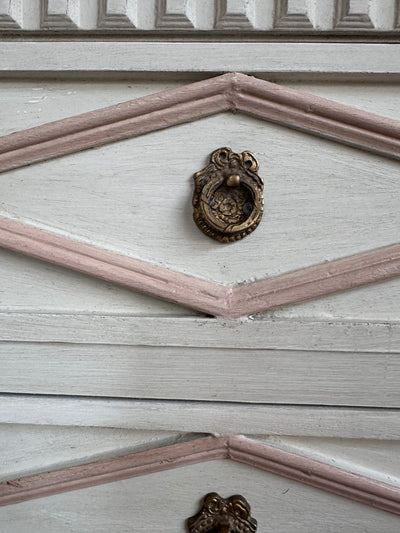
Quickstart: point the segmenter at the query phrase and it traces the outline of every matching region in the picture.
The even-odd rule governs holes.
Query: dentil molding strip
[[[249,283],[230,288],[158,266],[149,263],[64,237],[11,219],[0,217],[0,246],[4,248],[108,281],[214,315],[235,318],[271,309],[278,306],[291,304],[380,281],[392,278],[400,275],[400,243],[348,257],[327,262],[276,277]]]
[[[393,158],[400,159],[400,122],[360,110],[325,99],[242,74],[231,73],[144,97],[4,136],[0,138],[0,172],[86,149],[190,121],[228,110],[248,113],[260,119],[276,122],[285,126],[302,130]]]
[[[25,477],[0,483],[0,505],[7,505],[110,482],[112,482],[200,462],[221,459],[229,459],[327,491],[395,514],[400,514],[400,488],[375,480],[296,454],[282,450],[272,446],[242,437],[211,436],[115,458]]]

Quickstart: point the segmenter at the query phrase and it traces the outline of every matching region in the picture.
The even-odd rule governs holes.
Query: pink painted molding
[[[392,278],[400,275],[400,243],[367,252],[309,267],[276,277],[244,284],[231,288],[151,264],[61,236],[0,216],[0,246],[19,253],[108,281],[213,315],[235,318],[260,312],[279,306],[292,304],[341,291]]]
[[[205,461],[227,459],[246,464],[252,467],[285,477],[392,513],[400,515],[400,488],[356,474],[344,470],[300,455],[284,451],[272,446],[242,437],[230,436],[211,436],[115,458],[44,473],[0,483],[0,506],[9,505],[36,498],[45,497],[60,493],[139,476]]]
[[[268,120],[395,158],[400,158],[400,122],[362,111],[311,95],[238,73],[230,73],[210,79],[22,131],[0,138],[0,171],[3,171],[156,130],[227,110],[240,111]],[[207,313],[235,318],[361,286],[400,275],[400,248],[398,244],[307,268],[277,277],[229,288],[121,255],[4,218],[0,218],[0,246],[21,253],[112,282]]]
[[[298,129],[393,158],[400,158],[400,121],[373,114],[315,96],[239,73],[231,73],[155,94],[11,134],[0,138],[0,171],[11,169],[153,131],[229,110],[235,112],[240,111],[264,120],[273,121],[288,127]]]

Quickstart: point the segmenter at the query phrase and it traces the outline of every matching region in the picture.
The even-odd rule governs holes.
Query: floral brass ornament
[[[253,231],[259,225],[263,211],[263,181],[257,174],[259,163],[251,152],[234,153],[230,148],[224,147],[216,150],[211,154],[209,165],[194,175],[195,187],[193,199],[194,212],[193,216],[196,224],[200,230],[210,237],[221,242],[232,242],[241,239]]]
[[[206,495],[203,500],[203,505],[199,513],[187,520],[187,529],[188,533],[253,533],[257,531],[257,522],[250,514],[250,506],[245,498],[239,495],[234,495],[227,499],[222,498],[216,493],[213,492]]]

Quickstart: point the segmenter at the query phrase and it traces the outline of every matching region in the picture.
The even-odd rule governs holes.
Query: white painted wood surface
[[[0,123],[0,133],[3,135],[67,117],[105,107],[164,90],[182,85],[185,81],[168,80],[164,81],[127,80],[123,81],[101,80],[46,80],[40,76],[36,76],[32,79],[9,79],[1,80],[0,87],[0,111],[2,119]],[[186,75],[189,84],[190,76]]]
[[[101,460],[169,445],[201,437],[202,434],[185,433],[162,431],[147,431],[94,427],[72,427],[11,424],[0,424],[0,452],[2,459],[0,466],[0,481],[21,477]],[[400,487],[400,466],[397,460],[400,450],[400,441],[390,441],[359,439],[343,439],[257,436],[258,440],[287,451],[302,455],[343,469],[355,473]]]
[[[23,424],[110,427],[144,430],[195,432],[219,434],[238,434],[349,438],[356,439],[400,440],[400,410],[395,409],[318,407],[308,406],[291,406],[221,402],[132,400],[122,399],[29,395],[11,395],[1,394],[0,423]]]
[[[282,29],[293,33],[300,29],[317,30],[332,30],[337,29],[355,31],[362,29],[386,31],[395,30],[397,23],[396,0],[387,0],[353,1],[332,0],[321,2],[317,0],[297,0],[297,2],[284,2],[280,0],[196,0],[182,1],[158,0],[7,0],[0,3],[0,27],[1,31],[14,30],[50,30],[60,32],[64,31],[101,30],[129,32],[133,37],[136,30],[158,31],[167,29],[180,30],[261,30],[268,31]]]
[[[399,279],[277,311],[256,319],[238,321],[183,318],[191,312],[113,286],[5,252],[0,253],[0,330],[4,361],[1,375],[0,415],[5,477],[122,453],[148,445],[148,438],[135,432],[159,431],[153,443],[179,437],[176,431],[271,435],[267,442],[386,481],[398,484],[398,441],[400,437],[399,410],[382,406],[399,406]],[[266,139],[254,134],[255,120],[239,117],[219,117],[200,131],[195,123],[180,133],[172,129],[153,141],[149,135],[141,141],[144,164],[155,161],[157,144],[176,155],[176,145],[185,145],[185,155],[171,157],[163,171],[163,179],[179,189],[178,198],[165,188],[161,191],[151,172],[137,204],[148,199],[174,223],[180,237],[173,251],[166,236],[171,228],[162,226],[163,235],[155,241],[156,215],[147,244],[132,251],[132,225],[124,235],[123,248],[136,256],[167,264],[166,256],[151,255],[162,240],[176,267],[197,269],[195,274],[229,284],[242,279],[279,273],[283,259],[288,269],[344,253],[347,243],[353,252],[398,239],[398,164],[331,143],[265,124],[256,131],[270,131]],[[307,488],[295,489],[286,482],[255,471],[245,472],[240,465],[211,463],[147,477],[11,507],[0,515],[0,529],[5,532],[45,531],[82,531],[82,521],[89,517],[87,531],[105,531],[136,527],[135,531],[183,531],[183,519],[197,511],[197,500],[209,490],[219,490],[226,496],[242,491],[257,508],[261,530],[313,532],[325,530],[328,522],[333,531],[396,531],[398,518]],[[266,270],[252,244],[240,251],[254,270],[249,276],[237,260],[235,247],[226,254],[190,229],[191,174],[202,167],[215,138],[223,144],[259,143],[265,167],[267,218],[276,197],[276,214],[291,199],[295,215],[291,246],[273,250],[280,258],[271,257],[268,220],[261,240],[262,256],[270,261]],[[165,81],[2,80],[0,87],[0,134],[7,133],[192,81],[191,75],[182,73],[180,81],[175,74]],[[285,77],[282,68],[324,72],[393,72],[399,72],[397,51],[380,45],[328,47],[295,45],[281,48],[275,42],[251,47],[261,68]],[[59,159],[44,177],[32,169],[0,176],[1,195],[17,186],[9,201],[17,217],[21,198],[28,210],[44,196],[49,204],[57,200],[50,185],[74,172],[78,186],[68,200],[68,185],[58,181],[59,198],[69,210],[88,178],[77,167],[94,168],[89,152],[63,165]],[[400,92],[397,84],[306,83],[285,81],[288,85],[400,120]],[[103,67],[146,71],[150,59],[155,69],[184,68],[186,53],[199,62],[193,69],[204,73],[212,63],[220,68],[234,48],[214,46],[213,58],[191,43],[171,49],[168,65],[151,59],[166,43],[149,46],[144,60],[131,55],[131,43],[110,43]],[[110,178],[121,185],[121,166],[125,175],[121,198],[132,200],[131,154],[122,157],[116,144],[99,161],[114,165],[96,183],[95,193],[105,194],[97,205],[116,210],[114,198],[96,187]],[[87,54],[67,58],[75,44],[59,44],[59,57],[54,56],[53,68],[99,70],[94,56],[104,43],[88,43]],[[44,68],[47,42],[30,47],[37,60],[31,61],[25,43],[16,43],[13,61],[16,69]],[[55,203],[45,224],[68,233],[72,226],[60,217],[60,203]],[[296,241],[300,218],[310,211],[310,197],[315,208],[325,203],[310,225],[303,226],[302,247]],[[103,227],[92,225],[93,232],[82,238],[110,240]],[[306,233],[315,226],[319,249],[309,245]],[[199,143],[194,157],[186,153],[187,142]],[[363,439],[355,441],[303,438],[307,436]],[[236,55],[235,64],[245,61],[246,46]],[[81,204],[86,212],[94,202],[90,194]],[[335,217],[336,228],[325,218],[326,211]],[[134,242],[147,242],[143,225],[138,223],[143,238]],[[343,209],[336,213],[336,190]],[[313,160],[303,161],[311,146]],[[5,67],[10,58],[1,56],[0,63]],[[24,190],[36,200],[22,199]],[[76,427],[46,427],[50,424],[71,425]],[[166,189],[169,205],[162,204]],[[279,405],[287,401],[305,405]],[[100,395],[92,398],[70,394]],[[187,511],[178,507],[183,500]],[[130,149],[140,140],[132,139]]]
[[[0,453],[2,459],[0,465],[0,481],[7,480],[42,472],[53,470],[119,456],[168,445],[190,439],[192,434],[183,434],[176,432],[135,431],[131,430],[108,428],[43,426],[0,424]]]
[[[341,438],[333,439],[286,437],[271,437],[259,439],[286,451],[300,454],[364,476],[376,479],[393,485],[400,486],[400,464],[398,460],[400,449],[400,441],[383,442],[379,440],[367,440],[345,439]]]
[[[4,250],[0,250],[0,312],[33,313],[89,313],[155,316],[192,316],[197,314],[192,310],[160,300],[105,282],[58,267],[18,255]],[[264,314],[266,318],[278,317],[293,318],[338,319],[384,321],[400,320],[400,279],[389,281],[314,300],[306,303],[279,308]]]
[[[397,242],[400,228],[398,162],[393,161],[239,114],[221,114],[213,117],[27,167],[4,173],[1,177],[2,191],[1,215],[15,218],[137,258],[220,283],[230,285],[247,280],[266,278],[329,260],[351,255]],[[192,174],[207,164],[209,155],[216,147],[230,146],[235,150],[252,149],[260,163],[260,174],[265,180],[265,213],[258,230],[242,241],[225,246],[211,240],[200,232],[192,220]],[[176,153],[179,146],[185,146],[185,153]],[[312,158],[304,157],[312,152]]]
[[[393,515],[279,477],[261,472],[247,466],[224,461],[213,461],[159,473],[14,505],[2,509],[0,524],[4,533],[21,533],[28,528],[46,533],[57,531],[57,533],[81,531],[83,526],[87,532],[108,532],[116,527],[122,530],[134,528],[135,532],[159,531],[177,533],[185,530],[184,520],[197,512],[201,498],[210,491],[215,491],[226,497],[239,493],[244,495],[250,502],[253,516],[258,520],[260,532],[271,528],[274,532],[319,533],[323,531],[339,531],[356,533],[378,531],[382,533],[393,533],[398,526],[399,518]]]
[[[400,320],[400,279],[395,279],[383,283],[379,283],[365,287],[321,298],[291,306],[285,306],[263,314],[265,318],[279,317],[292,318],[308,318],[317,317],[322,320],[326,320],[337,319],[383,321],[391,322]]]
[[[95,313],[155,316],[191,316],[200,314],[189,309],[119,287],[115,285],[58,267],[18,255],[1,249],[0,254],[0,313],[13,311],[34,313],[40,311],[55,313]]]
[[[0,305],[2,310],[34,311],[35,310],[64,312],[68,310],[79,312],[114,312],[156,314],[189,314],[188,310],[157,301],[113,286],[5,252],[1,250],[0,275],[2,279]],[[0,104],[2,120],[0,124],[1,134],[36,125],[77,113],[180,85],[191,80],[162,82],[136,81],[104,82],[23,80],[3,81],[0,85]],[[399,306],[397,305],[399,281],[393,281],[274,311],[272,316],[338,318],[362,318],[380,320],[398,319]],[[400,94],[396,84],[313,83],[286,82],[292,87],[394,118],[400,118]],[[85,299],[81,298],[80,290],[85,292]]]
[[[86,41],[24,42],[5,40],[0,43],[0,73],[8,75],[18,73],[30,74],[44,72],[126,73],[161,72],[207,72],[207,73],[236,71],[274,75],[279,74],[301,76],[309,78],[313,75],[335,75],[344,80],[354,74],[366,76],[372,74],[396,75],[400,73],[399,44],[368,43],[296,42],[195,42],[171,42],[155,41],[151,42],[107,41]]]
[[[76,80],[60,73],[61,79],[47,79],[41,75],[35,75],[30,79],[3,79],[0,84],[0,134],[4,135],[20,130],[122,102],[189,83],[196,79],[209,77],[205,74],[181,73],[171,74],[170,78],[163,81],[144,80],[137,76],[127,80],[104,80],[98,79],[86,80],[84,73]],[[349,82],[321,82],[315,83],[283,80],[278,77],[278,83],[364,110],[396,119],[400,119],[400,93],[397,83],[390,82],[378,83],[371,81],[361,83]]]
[[[0,340],[14,342],[58,343],[100,345],[179,347],[207,349],[300,350],[313,352],[324,351],[363,353],[399,353],[400,325],[396,322],[379,322],[342,320],[318,320],[275,318],[267,320],[244,318],[238,320],[184,317],[176,321],[167,317],[138,317],[127,315],[103,315],[91,313],[86,314],[0,313]]]
[[[175,347],[111,346],[68,344],[62,345],[46,343],[1,343],[0,348],[0,357],[2,372],[0,378],[0,391],[7,393],[52,394],[135,398],[224,401],[264,403],[382,407],[400,407],[400,354],[305,351],[184,348]]]

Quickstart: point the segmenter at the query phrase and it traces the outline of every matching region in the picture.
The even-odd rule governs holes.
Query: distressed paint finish
[[[298,0],[294,2],[285,0],[182,0],[173,2],[165,0],[38,0],[1,0],[0,5],[0,30],[5,31],[14,29],[40,31],[41,27],[59,33],[74,30],[75,35],[82,31],[95,31],[99,29],[128,34],[134,38],[137,30],[144,31],[153,36],[165,29],[184,30],[221,30],[236,39],[235,30],[271,32],[281,29],[290,34],[301,35],[306,29],[308,33],[337,30],[344,32],[357,32],[364,30],[369,32],[398,30],[396,18],[396,0],[324,0]],[[12,24],[13,18],[18,16],[21,22]],[[70,11],[75,18],[71,23]]]
[[[58,73],[84,72],[86,76],[113,73],[117,76],[150,73],[209,73],[232,71],[240,71],[287,78],[288,74],[297,79],[335,78],[344,81],[363,79],[363,81],[396,79],[400,71],[399,54],[400,44],[341,42],[259,42],[179,42],[167,41],[137,42],[108,40],[104,42],[93,40],[30,42],[7,40],[0,42],[0,74],[7,75],[18,73],[46,75],[49,71]]]
[[[342,470],[336,467],[279,449],[269,445],[241,437],[222,437],[207,437],[121,457],[36,475],[0,483],[0,505],[7,505],[63,492],[148,474],[200,462],[221,459],[228,459],[309,485],[395,514],[400,514],[400,488]]]
[[[207,313],[235,318],[263,311],[282,305],[290,304],[392,278],[400,275],[400,243],[369,252],[307,268],[275,278],[245,284],[232,289],[193,277],[108,251],[5,218],[0,216],[0,244],[7,249],[18,252],[106,280],[190,307]]]
[[[400,339],[400,325],[398,321],[347,320],[343,319],[329,320],[312,318],[276,318],[264,320],[256,317],[244,318],[240,320],[201,318],[203,317],[184,317],[175,321],[167,317],[132,316],[128,314],[64,313],[43,313],[39,312],[25,313],[2,312],[0,316],[0,341],[15,342],[52,343],[117,345],[126,346],[181,347],[245,349],[271,349],[337,352],[368,353],[399,353]]]
[[[244,112],[261,119],[272,121],[286,126],[300,129],[396,159],[400,158],[400,122],[389,118],[379,116],[315,96],[238,73],[232,73],[145,97],[26,130],[0,138],[0,170],[5,170],[63,155],[164,128],[228,110]]]
[[[1,436],[0,445],[0,454],[2,458],[0,466],[0,480],[5,481],[10,479],[68,467],[84,463],[113,458],[124,455],[160,447],[195,438],[200,438],[198,434],[183,433],[164,431],[139,431],[115,428],[85,427],[68,427],[56,425],[39,426],[30,424],[26,425],[0,424],[0,431]]]
[[[230,495],[240,490],[251,503],[252,511],[258,522],[275,532],[318,533],[325,530],[328,522],[333,532],[342,531],[345,516],[345,526],[353,533],[364,533],[369,530],[381,533],[392,533],[398,529],[399,517],[395,515],[310,486],[239,463],[222,459],[209,462],[203,462],[153,474],[119,481],[24,502],[1,508],[0,525],[3,533],[14,533],[17,525],[24,531],[30,530],[45,533],[70,533],[72,528],[80,532],[84,528],[86,533],[107,533],[116,528],[129,531],[134,523],[135,533],[153,531],[168,533],[185,533],[185,518],[196,513],[202,496],[211,490],[216,490],[219,494]]]
[[[400,441],[399,409],[378,409],[374,408],[305,406],[287,405],[223,403],[219,402],[139,400],[36,395],[10,395],[2,394],[1,399],[3,408],[0,412],[0,422],[8,424],[32,424],[41,426],[50,424],[82,427],[86,426],[148,430],[196,432],[220,434],[276,435],[285,436],[325,437],[343,439],[377,439],[377,442],[394,440]]]
[[[400,373],[400,353],[318,351],[318,345],[311,351],[276,349],[251,350],[230,348],[215,349],[174,347],[132,346],[111,345],[107,346],[71,343],[61,346],[51,343],[0,343],[1,374],[0,379],[0,392],[20,394],[74,395],[100,397],[143,398],[170,401],[179,400],[271,404],[323,405],[400,408],[400,392],[398,384]],[[174,324],[173,319],[167,319],[171,328]]]

